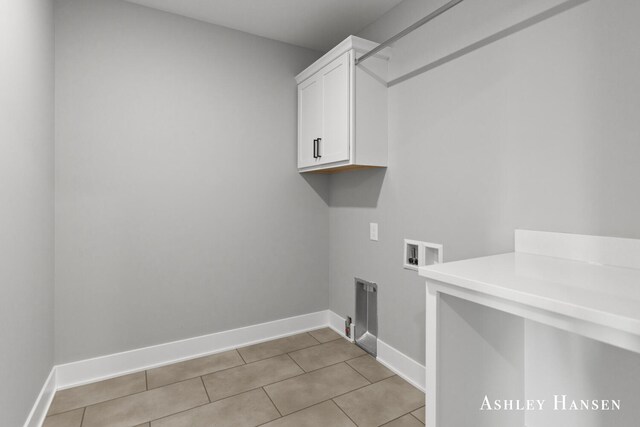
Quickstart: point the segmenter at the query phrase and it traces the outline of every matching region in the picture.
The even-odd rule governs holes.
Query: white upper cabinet
[[[298,85],[298,168],[300,172],[316,172],[329,173],[352,169],[387,166],[387,90],[386,83],[388,58],[384,53],[370,58],[356,66],[355,58],[376,47],[376,43],[351,36],[317,61],[296,77]]]
[[[322,96],[322,83],[316,75],[298,86],[298,137],[299,141],[313,141],[313,143],[299,144],[298,149],[298,162],[299,168],[310,167],[315,165],[316,151],[316,138],[322,134],[322,111],[323,107]],[[304,116],[304,120],[300,119]]]

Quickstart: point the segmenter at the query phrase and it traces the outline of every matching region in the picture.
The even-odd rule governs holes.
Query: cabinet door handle
[[[318,138],[317,141],[317,157],[320,158],[323,156],[320,153],[320,145],[322,138]]]
[[[317,159],[317,139],[314,139],[313,142],[313,155],[314,159]]]

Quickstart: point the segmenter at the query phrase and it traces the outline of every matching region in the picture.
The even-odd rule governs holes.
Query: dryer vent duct
[[[378,329],[377,306],[377,284],[360,279],[355,278],[356,304],[356,319],[354,335],[356,344],[374,357],[377,355],[377,341]]]

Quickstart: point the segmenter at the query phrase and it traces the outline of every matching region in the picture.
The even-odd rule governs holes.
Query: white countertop
[[[462,288],[483,294],[604,326],[640,336],[640,270],[631,268],[603,265],[546,256],[523,253],[509,253],[505,254],[427,266],[419,268],[419,275],[448,285]]]

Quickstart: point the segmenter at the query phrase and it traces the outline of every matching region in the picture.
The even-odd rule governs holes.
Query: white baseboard
[[[56,367],[54,366],[51,370],[48,376],[24,425],[24,427],[41,427],[43,423],[56,390]]]
[[[378,338],[377,351],[377,360],[388,368],[420,390],[425,391],[426,374],[426,370],[424,366],[379,339]]]
[[[57,389],[64,389],[156,367],[232,349],[324,327],[329,323],[329,310],[317,312],[216,333],[148,347],[65,364],[57,366]]]
[[[419,389],[425,392],[426,371],[424,366],[379,339],[378,338],[377,353],[377,360],[398,375]],[[341,335],[346,338],[344,333],[344,321],[346,320],[329,309],[329,326]],[[353,332],[353,323],[351,329]]]
[[[73,387],[177,362],[220,352],[328,326],[344,337],[344,318],[329,310],[312,313],[192,338],[55,366],[52,370],[26,422],[24,427],[39,427],[43,422],[56,390]],[[378,361],[421,390],[425,390],[425,367],[382,341],[378,339]]]
[[[345,319],[341,317],[334,312],[328,309],[328,317],[329,327],[339,334],[344,338],[352,342],[353,342],[353,337],[347,337],[344,330],[345,328]],[[353,325],[352,323],[351,331],[353,331]]]

